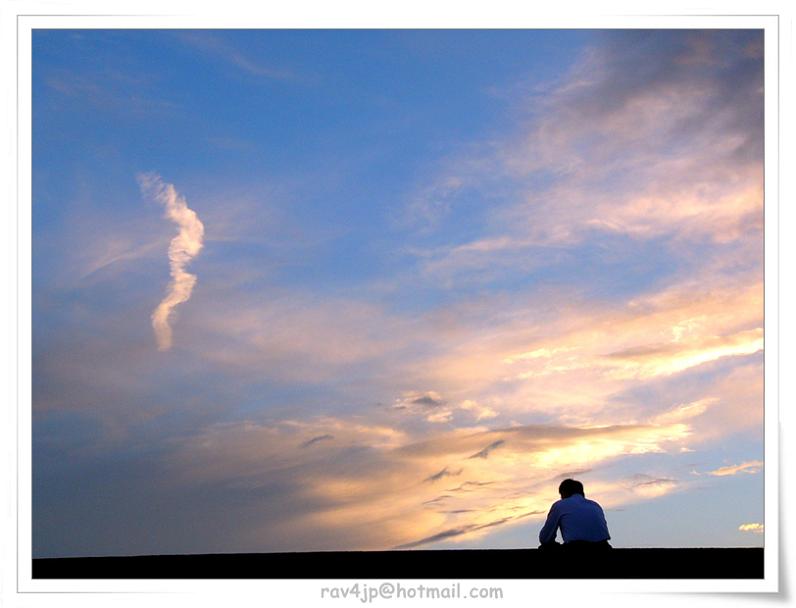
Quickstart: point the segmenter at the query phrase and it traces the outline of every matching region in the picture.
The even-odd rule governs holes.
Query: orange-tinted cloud
[[[708,472],[709,475],[716,476],[732,476],[741,473],[750,474],[758,473],[762,468],[764,462],[757,460],[745,462],[736,465],[728,465]]]
[[[493,429],[456,429],[415,438],[405,431],[353,419],[319,418],[303,421],[288,420],[275,424],[240,423],[210,427],[205,433],[179,442],[168,461],[175,478],[187,485],[218,486],[233,492],[273,487],[283,487],[283,499],[294,505],[278,521],[260,522],[262,541],[267,544],[272,526],[294,531],[296,545],[308,548],[387,548],[395,546],[418,546],[441,539],[472,540],[498,527],[542,517],[555,495],[557,483],[555,474],[599,465],[628,455],[675,450],[690,433],[686,424],[578,428],[558,426],[522,426]],[[640,478],[633,483],[595,479],[587,485],[607,505],[622,504],[659,495],[668,489],[661,479],[654,480],[660,491],[644,491],[654,484]]]
[[[509,273],[520,264],[524,269],[554,258],[555,249],[588,242],[598,235],[623,236],[638,241],[658,239],[674,258],[687,257],[694,246],[758,244],[754,259],[760,260],[763,225],[763,69],[762,57],[747,54],[744,40],[759,37],[750,33],[678,33],[626,31],[608,34],[541,95],[518,105],[533,104],[533,115],[502,138],[494,137],[480,146],[446,165],[445,174],[432,179],[436,184],[455,177],[456,189],[447,192],[444,208],[450,211],[470,192],[490,192],[487,230],[468,241],[416,251],[428,275],[438,281],[479,281],[493,273]],[[710,58],[703,62],[693,62],[694,56]],[[654,54],[656,70],[648,69]],[[505,199],[493,194],[507,192]]]

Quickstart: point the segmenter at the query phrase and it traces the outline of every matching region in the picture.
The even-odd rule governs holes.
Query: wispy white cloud
[[[81,269],[80,280],[84,280],[100,272],[105,271],[112,266],[126,262],[134,262],[146,258],[151,257],[163,242],[159,239],[143,244],[135,244],[126,239],[105,238],[99,245],[103,248],[90,257]]]
[[[180,105],[170,100],[164,99],[159,96],[157,84],[146,77],[141,77],[140,73],[135,76],[122,72],[106,69],[93,73],[89,72],[76,73],[65,70],[49,70],[43,81],[49,88],[63,96],[77,100],[84,104],[89,104],[102,111],[112,111],[121,116],[129,117],[131,115],[136,117],[158,115],[172,115],[180,109]]]
[[[738,530],[742,532],[747,532],[755,534],[764,534],[764,524],[760,523],[744,523],[739,526]]]
[[[178,33],[178,37],[182,42],[206,53],[216,56],[239,69],[254,76],[277,80],[297,80],[297,75],[292,71],[274,66],[258,58],[254,58],[240,50],[220,36],[203,31],[183,31]]]
[[[138,175],[138,180],[144,194],[165,206],[165,216],[178,226],[178,233],[170,242],[168,253],[172,281],[169,286],[169,291],[154,311],[151,317],[159,350],[164,351],[172,347],[172,329],[169,321],[175,308],[189,299],[197,279],[196,275],[188,273],[185,269],[188,264],[199,252],[203,246],[204,228],[195,211],[189,208],[186,201],[176,190],[172,184],[164,183],[158,175],[150,173]]]

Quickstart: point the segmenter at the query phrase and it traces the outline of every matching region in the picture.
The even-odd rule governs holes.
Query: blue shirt
[[[597,502],[590,500],[579,494],[575,494],[569,497],[555,502],[548,513],[547,519],[539,535],[540,543],[545,544],[555,541],[557,530],[559,526],[564,543],[575,541],[590,541],[595,542],[604,541],[610,538],[603,510]]]

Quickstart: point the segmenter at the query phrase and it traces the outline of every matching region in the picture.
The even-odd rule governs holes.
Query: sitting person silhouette
[[[557,531],[560,527],[564,549],[597,549],[612,548],[608,541],[610,537],[603,510],[597,502],[585,498],[583,485],[579,480],[565,479],[559,486],[560,500],[556,501],[551,507],[544,525],[539,533],[540,549],[549,549],[561,547],[556,541]]]

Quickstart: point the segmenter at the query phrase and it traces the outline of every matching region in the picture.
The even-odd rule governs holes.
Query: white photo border
[[[45,580],[32,578],[32,465],[31,256],[32,234],[31,211],[31,124],[31,42],[33,29],[143,29],[338,28],[401,28],[405,27],[569,29],[578,28],[601,29],[639,28],[758,29],[765,30],[765,471],[765,578],[758,580],[663,579],[637,580],[577,580],[577,593],[612,592],[630,593],[647,592],[776,592],[779,588],[780,547],[779,528],[779,304],[780,110],[779,101],[780,21],[778,15],[587,16],[558,17],[526,15],[523,19],[498,13],[477,17],[465,11],[460,15],[430,11],[423,19],[402,14],[397,17],[331,10],[329,5],[313,15],[287,11],[266,15],[229,13],[170,15],[72,15],[18,14],[16,20],[16,74],[17,172],[16,176],[18,288],[17,401],[16,449],[17,467],[17,519],[16,588],[17,594],[110,593],[201,594],[201,601],[216,603],[221,594],[259,598],[259,603],[318,602],[321,586],[340,585],[344,581],[320,579],[300,580]],[[536,579],[524,581],[491,579],[466,581],[487,586],[499,584],[505,589],[505,599],[500,605],[526,604],[530,585],[537,601],[557,601],[562,581]]]

